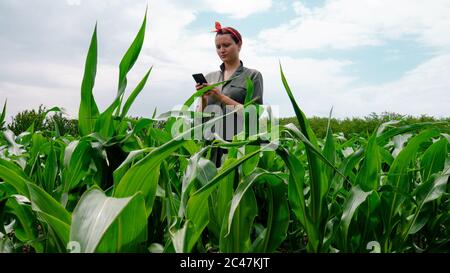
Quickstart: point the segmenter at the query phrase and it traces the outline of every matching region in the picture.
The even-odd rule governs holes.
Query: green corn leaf
[[[341,219],[342,224],[341,225],[345,249],[347,250],[347,243],[349,239],[348,236],[348,230],[352,219],[354,214],[359,206],[363,203],[372,192],[372,191],[367,192],[362,190],[358,184],[357,186],[353,187],[351,191],[349,196],[345,202],[343,207],[343,211]]]
[[[254,86],[252,80],[249,78],[246,79],[247,91],[245,99],[245,103],[246,103],[250,102],[253,98]]]
[[[30,198],[33,210],[37,212],[40,217],[48,224],[60,239],[64,247],[66,246],[69,240],[69,233],[71,221],[71,216],[69,212],[65,210],[65,208],[51,196],[41,188],[34,184],[28,182],[27,184],[30,194]]]
[[[37,253],[42,253],[44,250],[42,242],[37,241],[39,235],[37,231],[34,227],[36,218],[33,214],[32,210],[30,205],[26,204],[20,203],[14,198],[9,198],[6,205],[6,210],[14,215],[15,219],[21,224],[16,225],[14,229],[15,231],[15,236],[20,240],[24,242],[30,242],[33,247]]]
[[[243,182],[239,184],[233,197],[228,216],[223,227],[226,227],[226,234],[222,236],[224,241],[229,241],[226,246],[226,252],[242,252],[249,251],[248,240],[237,239],[235,235],[240,230],[232,229],[232,227],[237,222],[245,221],[244,225],[248,222],[248,218],[253,216],[253,211],[239,211],[241,215],[235,218],[235,214],[238,208],[243,207],[247,208],[252,206],[252,196],[248,197],[247,203],[241,201],[254,184],[267,182],[270,183],[269,192],[269,214],[267,226],[263,240],[259,241],[259,245],[252,247],[255,252],[272,252],[285,238],[289,221],[289,213],[284,183],[283,179],[276,174],[257,168],[251,176],[247,177]],[[238,221],[240,217],[244,217],[242,220]]]
[[[186,107],[189,107],[194,103],[195,99],[201,96],[205,93],[216,87],[221,85],[227,82],[231,81],[231,79],[229,80],[212,84],[198,90],[192,95],[187,99],[183,105]]]
[[[295,137],[302,141],[305,145],[306,146],[310,148],[311,152],[313,152],[320,159],[337,173],[345,179],[345,175],[333,164],[323,155],[321,151],[312,144],[306,137],[294,124],[291,123],[284,126],[283,126],[288,132],[293,133],[294,137]]]
[[[6,143],[4,143],[7,148],[8,153],[16,157],[15,159],[13,156],[12,160],[22,167],[22,169],[26,169],[26,161],[24,157],[23,159],[24,152],[25,154],[25,149],[23,149],[23,146],[16,142],[16,138],[14,134],[11,130],[8,129],[3,131],[3,136],[6,141]]]
[[[314,149],[311,149],[310,146],[306,146],[306,151],[308,163],[309,173],[311,181],[311,206],[312,210],[311,217],[317,222],[324,220],[321,214],[326,212],[322,210],[327,207],[324,204],[325,196],[328,191],[328,181],[325,179],[323,171],[323,166],[314,152]],[[307,140],[311,143],[313,147],[318,148],[317,140],[312,130],[309,125],[305,115],[299,107],[294,97],[285,77],[280,62],[280,71],[283,84],[288,95],[300,126],[300,130]],[[324,222],[318,225],[326,224]]]
[[[245,162],[242,166],[243,175],[246,176],[250,175],[255,169],[258,165],[260,158],[260,156],[258,155],[250,159]],[[245,150],[245,154],[248,154],[253,152],[259,149],[259,147],[255,145],[246,145],[244,149]]]
[[[41,118],[45,119],[50,112],[60,112],[62,111],[61,108],[54,106],[56,107],[53,107],[47,110],[43,113],[43,117]]]
[[[69,243],[70,231],[70,224],[68,224],[60,219],[52,215],[52,214],[41,211],[37,211],[38,216],[43,219],[43,221],[47,223],[51,228],[56,235],[56,236],[61,242],[60,249],[65,249],[68,243]]]
[[[267,226],[262,233],[262,238],[255,243],[252,248],[252,252],[263,253],[270,253],[276,250],[286,238],[289,226],[290,216],[288,202],[286,196],[286,188],[284,184],[278,184],[272,185],[268,188],[268,195],[269,197],[268,204],[269,209],[268,213]]]
[[[2,223],[0,226],[0,232],[1,236],[8,233],[5,228],[4,222],[5,223],[6,221],[6,205],[8,201],[9,197],[8,199],[9,196],[3,196],[4,194],[2,193],[2,197],[0,197],[0,223]]]
[[[394,218],[405,198],[405,197],[397,193],[400,192],[410,193],[410,176],[408,173],[408,168],[411,162],[416,156],[421,144],[439,135],[439,131],[435,129],[431,129],[422,132],[411,139],[406,146],[395,159],[390,168],[388,174],[387,180],[388,185],[394,187],[395,191],[389,192],[384,192],[382,196],[382,202],[384,205],[383,215],[387,230],[385,242],[385,249],[387,246],[387,241],[393,228],[393,222]]]
[[[50,151],[47,158],[45,165],[44,174],[44,181],[43,188],[51,195],[55,187],[55,183],[57,175],[58,169],[56,154],[53,142],[51,142]]]
[[[63,192],[66,193],[77,186],[87,174],[91,161],[90,155],[92,151],[91,144],[88,140],[82,140],[80,141],[75,141],[69,144],[65,150],[64,159],[64,168],[62,177],[63,181]]]
[[[283,148],[277,149],[278,155],[283,159],[289,171],[288,199],[294,213],[304,228],[308,236],[308,243],[307,247],[309,252],[316,252],[319,250],[320,246],[319,232],[317,226],[313,222],[309,209],[307,208],[304,193],[304,181],[305,171],[303,166],[297,157],[289,155],[288,151]]]
[[[189,196],[193,187],[194,187],[195,181],[199,181],[201,186],[205,184],[217,174],[217,170],[214,164],[210,161],[201,157],[210,147],[205,147],[200,151],[190,158],[183,177],[181,191],[181,202],[178,214],[179,217],[183,217],[185,213],[186,205]]]
[[[405,148],[402,150],[394,161],[389,171],[388,176],[388,183],[403,192],[409,192],[409,184],[406,173],[410,163],[413,158],[415,157],[418,150],[423,142],[428,141],[432,138],[439,135],[439,131],[432,129],[423,132],[417,135],[410,140]],[[391,215],[396,211],[400,202],[396,200],[396,196],[394,196],[391,211],[390,210]]]
[[[225,236],[229,235],[234,214],[239,205],[241,200],[247,191],[256,183],[261,181],[265,183],[265,179],[276,179],[281,180],[278,182],[282,182],[281,178],[275,174],[266,171],[262,169],[257,168],[254,172],[241,183],[240,182],[233,196],[226,223],[227,223],[227,232]]]
[[[159,164],[155,166],[151,166],[148,168],[152,171],[144,173],[146,176],[138,177],[141,179],[136,179],[136,177],[125,174],[125,175],[115,189],[114,197],[118,198],[131,196],[139,192],[142,194],[145,201],[146,207],[147,216],[150,215],[153,208],[153,204],[156,196],[156,192],[159,179],[160,175],[160,161]]]
[[[363,158],[364,154],[364,149],[360,148],[344,159],[341,163],[338,168],[338,172],[336,173],[340,174],[335,176],[334,177],[332,181],[332,187],[336,189],[337,188],[341,188],[344,180],[346,177],[350,183],[350,184],[354,185],[356,184],[355,179],[356,181],[356,178],[353,172],[353,170],[357,165]]]
[[[363,162],[362,166],[359,171],[356,178],[356,184],[360,185],[361,189],[367,192],[372,190],[376,190],[380,183],[379,181],[379,177],[381,166],[381,158],[379,152],[379,148],[376,142],[376,136],[374,133],[369,139],[365,153]]]
[[[108,197],[99,189],[93,188],[83,194],[76,207],[73,213],[73,218],[70,233],[70,241],[79,242],[81,253],[105,252],[137,251],[141,242],[146,239],[146,214],[144,200],[140,194],[135,195],[127,198],[116,198]]]
[[[133,195],[138,192],[142,192],[147,203],[146,202],[147,211],[150,213],[152,209],[158,181],[159,173],[159,166],[164,159],[169,156],[183,145],[183,141],[171,141],[153,150],[129,169],[123,176],[118,184],[114,194],[115,197],[125,197]],[[158,177],[154,176],[158,173]]]
[[[28,182],[27,184],[30,194],[30,198],[33,210],[45,213],[52,216],[66,224],[70,226],[71,220],[71,216],[69,212],[57,201],[40,187],[32,183]]]
[[[128,73],[134,65],[141,51],[145,36],[146,21],[146,17],[147,11],[146,11],[143,22],[138,33],[135,38],[133,42],[123,57],[120,63],[119,70],[119,78],[118,89],[116,97],[111,105],[102,113],[100,115],[95,125],[95,131],[100,133],[103,137],[108,138],[112,137],[116,129],[115,126],[115,122],[113,114],[115,110],[116,112],[115,116],[119,116],[122,101],[125,91],[127,84],[127,75]],[[140,91],[136,91],[135,93],[131,95],[131,98],[136,97]],[[132,106],[130,100],[130,104],[128,107]],[[142,87],[145,85],[143,83]]]
[[[29,198],[29,193],[27,185],[28,181],[25,174],[22,169],[13,163],[0,158],[0,178],[5,182],[9,184],[15,188],[19,194],[23,195]]]
[[[165,219],[166,217],[168,224],[167,226],[170,230],[170,227],[176,216],[180,206],[180,202],[176,199],[175,199],[173,194],[171,181],[171,177],[168,164],[164,161],[161,166],[161,182],[164,186],[164,205]]]
[[[6,113],[6,109],[7,99],[5,99],[5,101],[2,111],[0,115],[0,129],[2,129],[4,124]]]
[[[317,140],[312,130],[309,125],[305,115],[298,105],[288,84],[283,72],[283,70],[280,62],[280,70],[282,81],[282,82],[290,100],[295,112],[297,120],[298,120],[300,127],[301,132],[305,135],[308,140],[316,147],[318,147]]]
[[[379,147],[379,153],[381,157],[382,161],[383,161],[389,165],[389,166],[393,164],[394,158],[389,151],[388,151],[382,147]]]
[[[429,181],[428,181],[423,184],[419,186],[415,192],[416,200],[419,200],[419,210],[425,204],[439,198],[446,192],[446,188],[450,174],[450,166],[444,173],[439,175],[435,175],[435,177],[430,177]]]
[[[250,251],[251,247],[251,234],[253,223],[258,211],[255,195],[251,188],[247,188],[239,198],[239,201],[233,203],[234,199],[231,204],[233,210],[231,219],[224,219],[224,223],[228,222],[228,225],[224,224],[222,226],[219,248],[221,253],[245,253]]]
[[[137,186],[130,186],[131,189],[136,189],[144,185],[145,181],[153,171],[165,158],[169,156],[175,151],[184,145],[187,140],[179,140],[192,133],[191,132],[204,126],[210,126],[224,116],[222,116],[210,120],[204,124],[198,125],[182,133],[177,137],[172,139],[161,146],[153,150],[147,155],[128,170],[122,178],[117,187],[124,190],[119,193],[123,196],[129,187],[127,184],[132,184]],[[147,204],[148,211],[152,209],[153,204]],[[153,186],[151,187],[156,194],[156,185],[152,182]],[[236,110],[226,114],[229,115],[235,113]],[[208,187],[209,183],[202,188]]]
[[[195,192],[194,195],[197,195],[203,192],[210,192],[211,190],[212,189],[216,187],[218,182],[220,181],[236,168],[254,156],[260,153],[263,148],[259,148],[259,149],[248,154],[238,159],[232,161],[229,165],[225,166],[223,166],[215,177],[207,184]]]
[[[130,95],[127,100],[122,110],[121,116],[122,120],[127,114],[131,106],[137,97],[144,87],[147,81],[149,75],[152,69],[152,67],[151,67],[144,77],[134,90]]]
[[[417,218],[413,218],[414,220],[410,227],[409,227],[406,235],[406,231],[404,237],[407,237],[408,235],[415,234],[418,232],[427,224],[431,217],[432,213],[429,212],[431,211],[421,210],[418,215]]]
[[[179,244],[179,235],[182,231],[184,235],[182,249],[180,245],[177,251],[181,252],[190,252],[200,236],[202,232],[209,222],[209,216],[208,199],[210,195],[218,186],[220,181],[224,181],[224,178],[244,162],[259,153],[261,151],[259,150],[244,156],[238,159],[233,159],[230,163],[223,166],[215,177],[207,184],[191,195],[186,206],[186,220],[182,228],[172,233],[176,234],[176,236],[172,236],[172,242],[176,239]]]
[[[131,151],[126,158],[121,164],[113,173],[113,176],[115,188],[117,188],[117,186],[122,178],[129,169],[134,161],[139,161],[144,155],[144,153],[152,151],[155,148],[143,148],[145,149]]]
[[[229,204],[233,197],[234,189],[234,184],[237,170],[233,171],[235,172],[230,172],[223,180],[219,182],[219,185],[216,191],[212,192],[210,196],[209,209],[209,216],[208,231],[210,232],[219,240],[224,218],[228,215],[229,211]],[[237,158],[233,157],[232,159],[229,153],[227,160],[223,163],[222,167],[226,168],[230,164]]]
[[[336,159],[336,152],[335,141],[333,135],[333,133],[331,127],[331,120],[332,110],[331,108],[328,121],[326,137],[325,144],[323,150],[323,154],[326,159],[333,165],[335,165]],[[330,167],[326,167],[326,170],[325,170],[328,181],[331,181],[334,175],[334,169]]]
[[[25,170],[30,177],[33,177],[40,168],[40,156],[42,148],[47,142],[47,139],[40,133],[33,133],[31,139],[32,139],[32,143],[31,148],[29,151],[30,156],[29,157],[29,161],[28,166],[30,166],[30,168]]]
[[[426,204],[441,197],[446,191],[446,187],[450,176],[450,166],[441,174],[436,174],[429,177],[429,180],[420,185],[416,190],[414,194],[418,204],[414,212],[413,216],[408,224],[406,229],[403,234],[403,240],[404,242],[409,234],[413,234],[419,231],[426,223],[429,219],[429,213],[424,217],[420,217],[421,215],[423,216],[423,209]]]
[[[204,192],[198,196],[194,199],[190,198],[186,210],[186,219],[184,223],[181,228],[177,229],[171,231],[171,240],[173,244],[174,248],[177,253],[187,253],[192,251],[192,249],[206,227],[209,221],[209,210],[207,204],[209,192]]]
[[[141,51],[145,36],[146,24],[147,9],[146,8],[144,19],[142,23],[138,33],[135,38],[133,42],[123,57],[120,63],[119,70],[119,76],[118,91],[116,100],[119,105],[118,106],[116,116],[120,110],[121,99],[125,91],[127,83],[127,77],[126,77],[128,73],[134,65]]]
[[[390,128],[391,129],[381,132],[380,131],[383,127],[383,125],[381,125],[379,131],[378,129],[377,141],[378,145],[382,146],[385,145],[388,140],[397,135],[398,135],[411,132],[415,132],[435,127],[444,124],[443,122],[424,122],[420,123],[417,123]]]
[[[112,137],[114,134],[114,119],[113,115],[114,111],[118,106],[118,103],[115,107],[111,107],[107,109],[99,115],[97,120],[95,124],[95,132],[98,132],[102,137],[107,139]]]
[[[92,91],[95,83],[96,72],[97,66],[97,26],[96,24],[89,48],[88,54],[86,60],[84,74],[81,89],[81,99],[78,117],[78,125],[79,131],[81,136],[87,135],[93,132],[96,120],[97,120],[99,113]]]
[[[190,238],[188,235],[188,229],[191,230],[196,230],[196,228],[192,226],[191,222],[188,219],[181,228],[175,230],[170,232],[171,238],[171,243],[173,247],[173,250],[177,253],[182,253],[191,252],[187,250],[191,248],[189,244]],[[202,208],[203,211],[206,208]]]
[[[427,149],[423,155],[421,162],[421,170],[422,168],[421,175],[423,181],[428,181],[429,177],[433,174],[443,170],[445,162],[447,155],[448,139],[443,138],[438,141],[434,143]]]

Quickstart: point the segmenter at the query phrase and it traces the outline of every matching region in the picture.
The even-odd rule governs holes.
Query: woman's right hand
[[[196,86],[195,86],[197,91],[206,86],[206,84],[198,84],[197,82]]]
[[[195,86],[197,91],[209,85],[207,84],[196,84],[196,86]],[[209,90],[208,92],[204,93],[202,96],[203,99],[206,99],[209,94]]]

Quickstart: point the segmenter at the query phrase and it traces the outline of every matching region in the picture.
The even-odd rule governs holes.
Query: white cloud
[[[352,104],[356,107],[352,110],[358,113],[367,112],[370,108],[370,112],[377,112],[388,111],[418,115],[424,114],[444,117],[450,115],[450,81],[448,77],[450,74],[450,54],[444,55],[436,56],[408,72],[401,79],[388,83],[382,84],[378,86],[370,86],[351,90],[345,95],[348,99],[357,98],[359,103]]]
[[[3,100],[7,98],[7,111],[6,120],[8,123],[12,120],[10,118],[19,111],[29,109],[37,109],[42,104],[48,108],[55,106],[65,109],[69,114],[73,113],[77,113],[78,105],[73,102],[75,101],[79,101],[78,92],[75,92],[69,88],[65,87],[61,87],[57,88],[53,87],[46,87],[16,83],[0,82],[0,92],[1,104],[3,104]]]
[[[292,5],[296,14],[300,16],[311,16],[312,14],[312,10],[308,8],[301,2],[297,1],[298,2],[294,2]]]
[[[280,106],[280,114],[283,116],[290,116],[294,115],[293,109],[282,83],[279,65],[281,63],[285,75],[294,95],[303,111],[308,115],[312,115],[327,116],[330,109],[333,104],[332,96],[341,90],[344,90],[357,79],[346,74],[345,69],[353,63],[346,60],[304,58],[296,58],[285,56],[278,57],[265,55],[261,52],[259,41],[247,38],[247,42],[241,53],[241,58],[247,67],[258,69],[262,74],[264,78],[264,103]]]
[[[373,112],[380,113],[386,111],[414,115],[420,115],[424,114],[439,117],[448,117],[450,113],[450,98],[449,94],[450,84],[448,77],[450,73],[450,54],[437,56],[409,71],[400,79],[377,85],[368,85],[361,87],[354,87],[355,79],[347,78],[347,81],[342,81],[346,76],[345,72],[341,70],[342,64],[337,66],[330,63],[326,66],[332,71],[324,72],[323,70],[311,72],[315,77],[308,83],[308,77],[296,72],[300,70],[306,70],[308,66],[299,62],[292,63],[284,68],[292,88],[300,106],[308,116],[312,115],[327,116],[327,111],[333,106],[333,116],[340,118],[356,116],[365,116]],[[320,75],[327,75],[326,81],[321,81]],[[302,67],[296,70],[296,66]],[[287,102],[283,106],[288,106]]]
[[[41,102],[50,107],[57,105],[66,108],[71,116],[77,117],[81,80],[84,67],[84,60],[94,23],[98,19],[99,63],[94,94],[101,111],[110,104],[116,93],[117,85],[118,63],[136,34],[142,19],[146,1],[82,1],[79,6],[55,5],[53,1],[41,2],[30,7],[20,18],[15,15],[24,8],[15,1],[10,1],[8,12],[13,17],[0,22],[15,25],[14,32],[4,28],[0,30],[0,37],[4,43],[0,44],[0,56],[2,63],[0,70],[0,99],[8,98],[8,117],[24,109],[37,108]],[[450,115],[444,106],[449,103],[444,90],[449,90],[448,78],[450,67],[448,55],[443,54],[416,68],[397,81],[385,84],[354,89],[358,79],[348,74],[346,70],[353,62],[346,60],[301,58],[267,55],[265,51],[273,42],[247,37],[240,56],[246,66],[260,70],[264,77],[264,102],[279,105],[283,116],[293,115],[293,111],[280,79],[279,64],[280,58],[287,78],[300,105],[307,115],[327,116],[331,105],[335,107],[335,116],[342,117],[389,110],[411,114]],[[158,106],[158,114],[186,101],[195,89],[191,73],[215,71],[220,64],[214,48],[214,35],[207,30],[191,30],[188,25],[196,19],[198,5],[192,5],[180,0],[149,2],[149,8],[146,38],[141,54],[133,70],[129,73],[128,92],[137,84],[150,66],[154,66],[147,85],[131,108],[131,115],[150,116],[154,108]],[[348,23],[336,14],[338,22],[346,22],[348,27],[341,30],[342,40],[332,40],[324,34],[315,40],[300,36],[309,47],[322,47],[326,45],[333,47],[352,47],[355,43],[376,44],[384,42],[380,37],[366,32],[366,26],[371,24],[369,19],[356,19],[350,15]],[[434,37],[431,31],[438,33],[447,29],[447,25],[438,25],[427,32],[430,36],[421,36],[421,42],[445,46],[448,37]],[[303,18],[311,18],[316,21],[320,10],[312,9],[296,4],[296,11],[304,17],[285,26],[287,30]],[[325,20],[322,25],[323,33],[334,27],[331,20]],[[280,43],[292,43],[289,47],[295,47],[298,40],[279,38]],[[395,37],[395,31],[390,31],[388,37]],[[271,2],[258,1],[255,5],[260,5]],[[328,1],[329,5],[345,1]],[[442,17],[438,11],[436,17]],[[37,14],[45,14],[45,18]]]
[[[253,14],[269,10],[272,6],[272,0],[244,0],[246,1],[238,0],[203,0],[209,9],[218,13],[228,15],[233,18],[237,19],[241,19],[249,16]]]
[[[450,53],[435,56],[407,72],[399,79],[384,83],[360,86],[357,78],[349,75],[347,68],[354,63],[347,60],[323,59],[281,57],[281,61],[285,75],[298,103],[307,116],[327,116],[330,108],[334,107],[333,116],[341,118],[355,116],[365,116],[373,112],[380,113],[387,111],[405,114],[418,115],[424,114],[443,117],[450,116],[450,81],[448,77],[450,73]],[[261,55],[258,51],[260,43],[256,40],[250,40],[243,52],[243,57],[250,67],[256,67],[263,73],[265,89],[265,102],[280,106],[282,116],[292,116],[294,113],[281,82],[277,58]]]
[[[260,35],[261,40],[273,49],[295,50],[327,48],[340,49],[350,49],[356,47],[378,45],[384,43],[388,40],[412,36],[425,45],[435,47],[446,47],[450,46],[450,1],[444,0],[425,1],[421,0],[329,0],[323,7],[313,8],[308,8],[298,1],[292,5],[298,16],[286,24],[263,31]]]
[[[104,110],[112,101],[117,91],[118,63],[133,40],[141,24],[145,9],[146,1],[88,1],[84,1],[78,6],[57,5],[52,1],[36,3],[32,1],[20,3],[13,1],[2,2],[0,9],[11,15],[11,19],[7,17],[0,18],[0,23],[15,25],[13,32],[4,27],[0,32],[0,37],[5,42],[0,45],[0,56],[2,63],[0,70],[0,100],[8,98],[7,115],[11,116],[22,110],[36,108],[42,103],[48,106],[58,105],[66,108],[71,117],[76,117],[80,99],[80,88],[87,50],[95,22],[98,21],[98,65],[94,93],[99,109]],[[149,116],[156,105],[166,110],[183,101],[193,91],[182,87],[189,80],[189,88],[194,89],[190,77],[193,63],[197,69],[205,69],[205,65],[198,65],[198,60],[205,59],[202,49],[206,39],[210,38],[213,46],[213,38],[206,35],[192,35],[186,31],[186,26],[196,18],[193,10],[179,8],[181,4],[176,1],[152,1],[149,5],[146,38],[140,57],[128,77],[128,92],[139,82],[149,67],[155,65],[146,88],[142,93],[131,110],[136,114]],[[159,98],[169,98],[161,102]],[[24,9],[27,4],[31,6]]]
[[[290,5],[285,1],[281,1],[279,0],[272,3],[271,11],[273,11],[278,13],[280,12],[284,12],[290,9]]]
[[[356,116],[365,116],[373,112],[380,113],[387,111],[413,115],[420,115],[425,114],[440,117],[450,117],[450,81],[448,77],[450,73],[450,54],[437,56],[409,71],[401,78],[384,84],[356,87],[357,79],[348,75],[345,70],[351,63],[347,61],[285,58],[281,60],[286,77],[298,103],[307,116],[327,116],[330,108],[334,107],[333,116],[340,118]],[[290,116],[294,115],[292,107],[282,86],[278,68],[278,61],[272,58],[253,56],[249,58],[256,67],[260,67],[265,79],[265,102],[280,106],[282,116]]]
[[[77,6],[81,5],[81,0],[66,0],[67,4],[70,6]]]
[[[330,107],[334,105],[334,115],[338,117],[361,116],[374,112],[390,111],[417,115],[424,114],[440,116],[450,116],[449,104],[450,76],[450,60],[448,55],[450,44],[450,1],[425,1],[343,0],[330,0],[323,7],[309,8],[298,1],[292,5],[298,17],[285,24],[261,32],[258,38],[259,48],[265,49],[265,53],[277,54],[281,50],[294,51],[308,49],[345,49],[350,50],[356,47],[375,46],[403,38],[415,38],[417,43],[434,48],[434,57],[406,73],[399,79],[390,82],[355,88],[359,80],[350,76],[344,69],[353,63],[348,61],[308,59],[290,59],[283,62],[287,76],[293,90],[299,90],[297,97],[307,115],[326,116]],[[292,115],[291,106],[288,112]],[[284,107],[290,105],[283,102]]]

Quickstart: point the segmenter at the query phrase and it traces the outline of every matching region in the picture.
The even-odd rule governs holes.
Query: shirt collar
[[[240,65],[237,69],[235,73],[237,73],[242,72],[243,68],[243,63],[244,62],[240,61]],[[220,69],[223,73],[225,69],[225,65],[223,62],[220,66]]]

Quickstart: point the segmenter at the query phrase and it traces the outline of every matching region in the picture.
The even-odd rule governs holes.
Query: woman
[[[237,30],[231,27],[222,27],[219,22],[215,22],[215,32],[217,33],[215,38],[216,52],[223,63],[220,66],[220,70],[208,73],[205,77],[209,84],[197,84],[196,89],[198,90],[210,84],[225,81],[232,79],[232,80],[220,86],[213,88],[202,96],[197,107],[197,111],[208,112],[209,106],[215,105],[221,108],[223,114],[226,114],[228,109],[238,106],[243,106],[247,92],[247,85],[246,81],[249,77],[253,82],[254,89],[253,94],[253,98],[257,98],[255,103],[259,104],[263,104],[263,79],[261,73],[257,70],[244,67],[239,55],[242,45],[242,36]],[[226,140],[232,140],[232,136],[242,131],[242,120],[239,121],[240,115],[234,115],[234,122],[229,122],[230,119],[224,119],[223,126],[223,131],[218,130],[221,137]],[[219,148],[213,155],[213,160],[215,160],[217,166],[221,166],[221,155],[227,151]]]

